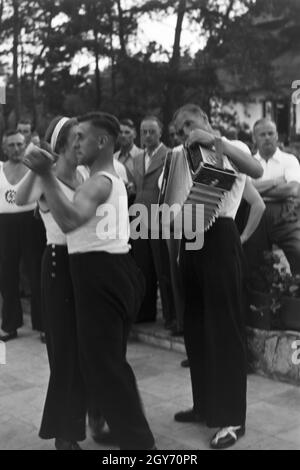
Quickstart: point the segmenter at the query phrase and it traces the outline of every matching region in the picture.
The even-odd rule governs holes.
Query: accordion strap
[[[216,137],[215,140],[215,154],[217,162],[217,166],[221,169],[224,169],[223,150],[223,145],[222,138],[220,137]]]

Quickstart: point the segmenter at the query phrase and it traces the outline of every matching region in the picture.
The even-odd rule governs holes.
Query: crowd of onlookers
[[[40,332],[41,340],[47,344],[51,375],[40,436],[45,438],[62,437],[58,429],[52,430],[52,418],[55,414],[58,424],[62,414],[55,400],[56,392],[70,391],[64,375],[73,363],[77,368],[68,383],[85,374],[89,382],[86,390],[96,395],[87,398],[90,420],[103,423],[101,404],[105,404],[103,414],[125,449],[130,418],[126,403],[121,404],[121,393],[115,381],[132,386],[133,408],[143,429],[147,431],[149,448],[153,448],[153,438],[143,415],[134,380],[126,362],[127,321],[125,311],[133,316],[136,323],[156,322],[157,316],[157,300],[159,288],[164,325],[174,335],[184,335],[191,373],[194,409],[175,414],[175,420],[182,422],[202,422],[204,416],[208,426],[221,428],[211,441],[212,448],[228,447],[245,433],[246,402],[246,378],[243,311],[244,282],[261,262],[263,253],[276,245],[283,250],[293,274],[300,273],[300,167],[298,159],[279,145],[276,124],[267,118],[258,119],[252,130],[252,156],[248,146],[233,133],[224,137],[219,129],[212,128],[206,114],[196,105],[188,104],[178,110],[168,128],[168,142],[163,142],[163,127],[157,115],[146,115],[141,121],[139,130],[141,146],[136,146],[137,132],[132,119],[117,120],[114,116],[99,112],[76,118],[58,117],[52,121],[42,139],[33,132],[29,121],[20,121],[15,129],[5,132],[2,139],[3,160],[0,164],[0,289],[2,296],[2,320],[0,340],[7,341],[17,338],[23,319],[21,294],[30,291],[32,328]],[[192,148],[195,143],[222,151],[224,168],[236,172],[234,184],[224,199],[217,220],[205,235],[203,249],[190,252],[185,246],[185,239],[153,237],[149,217],[152,205],[159,201],[166,156],[171,148],[173,163],[184,157],[183,146]],[[122,198],[123,202],[115,223],[123,226],[124,237],[113,237],[105,246],[105,238],[99,237],[96,228],[99,207],[108,199],[115,208]],[[139,221],[148,231],[145,237],[133,237],[129,240],[127,208],[135,202],[148,209]],[[85,398],[71,394],[77,401],[80,423],[78,434],[68,443],[83,439],[86,409]],[[89,219],[74,209],[79,194],[83,195],[88,214],[87,192],[93,209]],[[97,194],[106,191],[107,195],[95,206],[90,187]],[[68,335],[68,346],[74,345],[69,358],[62,348]],[[81,358],[86,365],[79,368],[76,350],[85,351]],[[90,270],[90,279],[80,267],[82,261]],[[222,353],[224,361],[221,368],[216,357]],[[43,152],[47,150],[48,159],[42,161]],[[109,335],[97,337],[106,328]],[[137,299],[127,306],[128,298]],[[65,321],[70,312],[70,325]],[[49,164],[56,158],[55,167]],[[66,448],[59,441],[57,447]],[[78,389],[85,393],[81,383]]]
[[[279,142],[275,123],[266,119],[260,119],[253,128],[252,152],[264,168],[264,175],[253,184],[248,177],[241,206],[236,218],[245,252],[247,256],[249,270],[254,269],[265,250],[270,250],[275,244],[283,249],[293,273],[300,272],[300,241],[299,200],[300,168],[297,158],[287,152]],[[1,289],[3,298],[2,315],[2,337],[15,337],[17,330],[22,324],[21,306],[18,292],[31,291],[31,300],[33,327],[43,333],[43,329],[38,298],[39,284],[39,267],[45,241],[44,231],[38,216],[33,217],[36,208],[30,207],[26,214],[28,222],[22,221],[22,228],[16,229],[12,224],[12,231],[5,242],[0,235]],[[181,140],[176,131],[174,123],[169,123],[166,146],[162,141],[162,124],[156,116],[150,115],[141,120],[139,131],[141,146],[136,145],[137,131],[134,122],[130,119],[120,120],[120,133],[115,158],[115,169],[126,185],[129,203],[138,202],[149,206],[158,202],[159,190],[159,178],[162,172],[167,151],[181,144]],[[180,275],[176,261],[179,247],[175,240],[171,241],[149,239],[132,240],[132,253],[146,280],[146,295],[136,322],[154,322],[157,316],[157,287],[159,287],[165,328],[171,329],[173,335],[181,334],[184,303]],[[40,136],[32,128],[30,120],[21,120],[14,131],[5,132],[2,139],[2,160],[10,162],[23,153],[29,142],[40,145]],[[0,222],[7,224],[13,217],[10,213],[13,206],[13,186],[3,194],[3,177],[14,182],[13,168],[6,178],[3,172],[3,163],[1,163],[0,196],[5,203],[0,205]],[[232,131],[227,137],[236,142],[237,133]],[[215,134],[220,136],[220,130],[214,129]],[[20,208],[16,217],[20,218]],[[18,276],[21,265],[21,277]],[[18,174],[16,180],[18,185]]]

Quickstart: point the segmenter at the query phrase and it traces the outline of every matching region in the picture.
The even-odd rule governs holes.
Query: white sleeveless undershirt
[[[51,244],[57,245],[67,245],[67,240],[66,235],[57,224],[50,211],[42,211],[40,208],[40,214],[44,224],[46,231],[47,246]],[[62,182],[58,178],[57,180],[63,192],[68,199],[72,202],[74,195],[74,190]]]
[[[8,213],[6,214],[21,213],[31,211],[35,209],[36,203],[29,204],[21,206],[16,205],[16,194],[19,187],[27,176],[27,172],[24,176],[17,184],[10,184],[5,175],[3,166],[3,162],[0,162],[0,213],[3,214]]]
[[[111,192],[106,202],[98,207],[95,216],[90,219],[87,223],[75,230],[67,234],[67,239],[68,251],[70,254],[79,253],[85,253],[99,251],[104,251],[110,253],[128,253],[130,248],[129,243],[129,220],[127,196],[126,188],[122,179],[104,171],[101,171],[96,174],[105,176],[111,180],[112,184]]]

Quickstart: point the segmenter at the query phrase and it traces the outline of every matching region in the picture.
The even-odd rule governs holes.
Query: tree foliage
[[[4,110],[5,118],[12,123],[20,115],[30,115],[41,131],[50,117],[56,113],[77,114],[93,109],[106,109],[122,117],[129,116],[138,121],[145,113],[154,112],[159,114],[165,125],[169,122],[175,109],[186,101],[196,101],[209,111],[210,96],[227,94],[219,74],[222,68],[247,90],[254,86],[265,86],[276,89],[271,66],[273,58],[299,44],[300,1],[294,0],[194,0],[0,0],[0,68],[7,77],[8,83],[7,104]],[[172,50],[168,51],[154,39],[146,44],[138,43],[138,30],[145,17],[166,21],[171,14],[175,19]],[[199,52],[193,57],[188,49],[182,49],[182,34],[186,24],[194,33],[195,41],[199,42]]]

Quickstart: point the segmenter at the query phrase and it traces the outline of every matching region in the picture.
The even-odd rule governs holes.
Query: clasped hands
[[[51,149],[50,145],[46,142],[42,142],[40,147],[33,144],[29,144],[25,152],[23,162],[25,166],[26,166],[35,173],[41,176],[50,173],[55,162],[57,158],[57,156]]]

